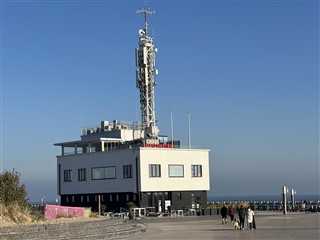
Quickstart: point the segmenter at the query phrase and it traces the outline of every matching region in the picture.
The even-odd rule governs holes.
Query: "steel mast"
[[[137,10],[137,13],[144,14],[144,29],[139,29],[139,48],[136,48],[136,86],[140,91],[140,99],[141,119],[143,126],[145,130],[145,139],[151,141],[151,139],[157,141],[159,131],[156,125],[155,114],[155,106],[154,91],[156,83],[156,75],[158,74],[158,70],[155,67],[155,58],[157,51],[153,42],[153,36],[148,36],[148,28],[147,15],[155,13],[155,10],[147,9],[145,5],[145,8],[141,10]]]

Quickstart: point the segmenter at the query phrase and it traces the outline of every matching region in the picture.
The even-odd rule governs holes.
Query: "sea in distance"
[[[257,201],[282,201],[283,196],[281,193],[278,195],[262,195],[242,196],[208,196],[208,202],[217,202],[228,201],[226,202],[233,201],[250,201],[248,202]],[[305,200],[309,202],[312,201],[312,202],[316,202],[320,201],[320,195],[316,194],[304,195],[295,194],[297,195],[294,195],[294,200],[300,202]],[[289,194],[286,195],[287,201],[291,201],[291,194],[287,193]]]

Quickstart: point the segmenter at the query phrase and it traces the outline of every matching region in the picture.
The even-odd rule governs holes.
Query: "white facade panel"
[[[140,153],[140,176],[143,180],[140,184],[140,191],[144,192],[163,191],[198,191],[202,190],[206,191],[210,190],[209,158],[209,150],[187,149],[173,149],[141,148]],[[184,173],[184,177],[169,177],[169,165],[183,165]],[[159,164],[161,167],[161,177],[149,177],[149,164]],[[202,173],[202,177],[192,177],[191,170],[191,165],[201,165]]]

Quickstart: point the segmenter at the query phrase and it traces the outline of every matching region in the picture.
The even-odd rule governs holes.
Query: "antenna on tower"
[[[145,21],[144,22],[144,30],[145,34],[147,34],[148,28],[147,18],[147,14],[151,14],[150,15],[156,12],[154,11],[156,10],[148,9],[147,10],[146,4],[146,0],[145,2],[145,8],[140,10],[137,10],[136,13],[140,14],[144,14]]]

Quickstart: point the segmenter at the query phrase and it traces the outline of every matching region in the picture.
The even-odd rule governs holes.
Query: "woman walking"
[[[234,219],[234,214],[235,214],[233,209],[232,204],[229,206],[228,213],[229,217],[230,216],[231,223],[233,223]]]
[[[254,213],[250,208],[248,208],[247,219],[247,220],[249,224],[249,229],[252,230],[253,228]]]

